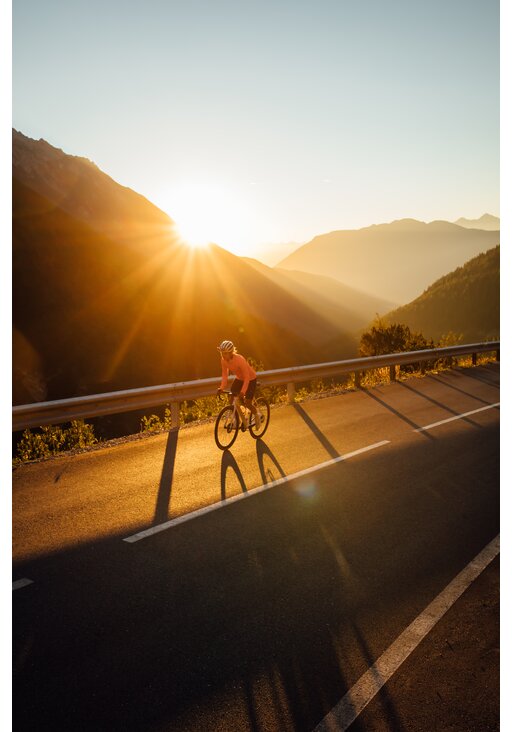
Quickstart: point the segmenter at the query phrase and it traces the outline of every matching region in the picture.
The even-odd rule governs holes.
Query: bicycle
[[[270,407],[268,402],[263,396],[257,396],[253,399],[253,403],[256,407],[260,419],[260,423],[257,430],[256,427],[254,416],[248,408],[241,404],[239,396],[234,396],[233,403],[225,406],[221,409],[216,419],[214,431],[215,441],[220,450],[225,450],[232,446],[235,441],[240,429],[244,432],[247,428],[254,439],[260,439],[266,431],[268,427],[270,416]],[[231,394],[230,391],[224,390],[222,394]]]

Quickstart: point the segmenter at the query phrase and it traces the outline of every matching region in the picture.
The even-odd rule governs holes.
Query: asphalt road
[[[274,410],[268,432],[260,442],[242,433],[230,452],[221,454],[214,444],[211,424],[79,455],[23,466],[13,473],[13,581],[28,578],[32,583],[13,592],[14,689],[13,702],[14,729],[94,730],[311,730],[444,587],[499,533],[499,406],[499,363],[471,369],[458,370]],[[358,729],[430,729],[404,725],[407,697],[386,687],[353,726]],[[122,539],[195,510],[217,504],[217,509],[131,544]],[[251,495],[251,489],[352,453],[351,457]],[[492,706],[475,729],[495,729]],[[218,507],[221,500],[243,494],[246,499]],[[406,661],[411,673],[420,648]],[[417,429],[439,422],[443,423],[422,432]]]

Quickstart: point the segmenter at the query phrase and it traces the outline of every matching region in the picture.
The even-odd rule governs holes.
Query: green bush
[[[184,402],[180,408],[180,422],[187,423],[189,422],[200,421],[216,416],[220,408],[220,402],[216,395],[198,398],[197,400]]]
[[[363,333],[360,340],[359,351],[360,356],[367,357],[395,353],[430,349],[435,347],[432,340],[427,341],[422,333],[412,332],[407,325],[400,323],[388,323],[385,319],[377,317],[373,322],[369,330]],[[417,371],[420,367],[420,363],[413,363],[401,367],[403,371],[410,372]]]
[[[50,425],[40,427],[39,431],[33,432],[29,429],[25,430],[17,446],[16,454],[18,461],[22,462],[49,457],[71,449],[88,447],[98,443],[92,425],[87,424],[80,420],[72,420],[69,428]]]
[[[164,429],[165,418],[163,422],[157,415],[152,414],[152,415],[142,417],[140,425],[140,432],[158,432]]]

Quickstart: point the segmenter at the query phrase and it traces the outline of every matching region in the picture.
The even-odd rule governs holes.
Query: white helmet
[[[216,350],[218,350],[222,353],[226,353],[233,352],[234,350],[234,345],[232,341],[228,340],[223,340]]]

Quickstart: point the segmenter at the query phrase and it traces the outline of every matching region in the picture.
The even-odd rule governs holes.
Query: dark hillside
[[[176,237],[173,221],[162,211],[138,193],[116,182],[86,158],[67,154],[43,140],[34,140],[13,129],[12,134],[12,165],[13,177],[44,198],[51,207],[56,207],[111,239],[121,242],[135,249],[140,248],[147,254],[152,249],[161,246],[163,240]]]
[[[500,246],[496,247],[473,258],[463,266],[436,281],[419,297],[410,303],[389,313],[386,317],[387,321],[405,323],[413,330],[422,332],[425,337],[437,340],[450,332],[462,335],[463,342],[475,342],[499,338],[500,326]]]

